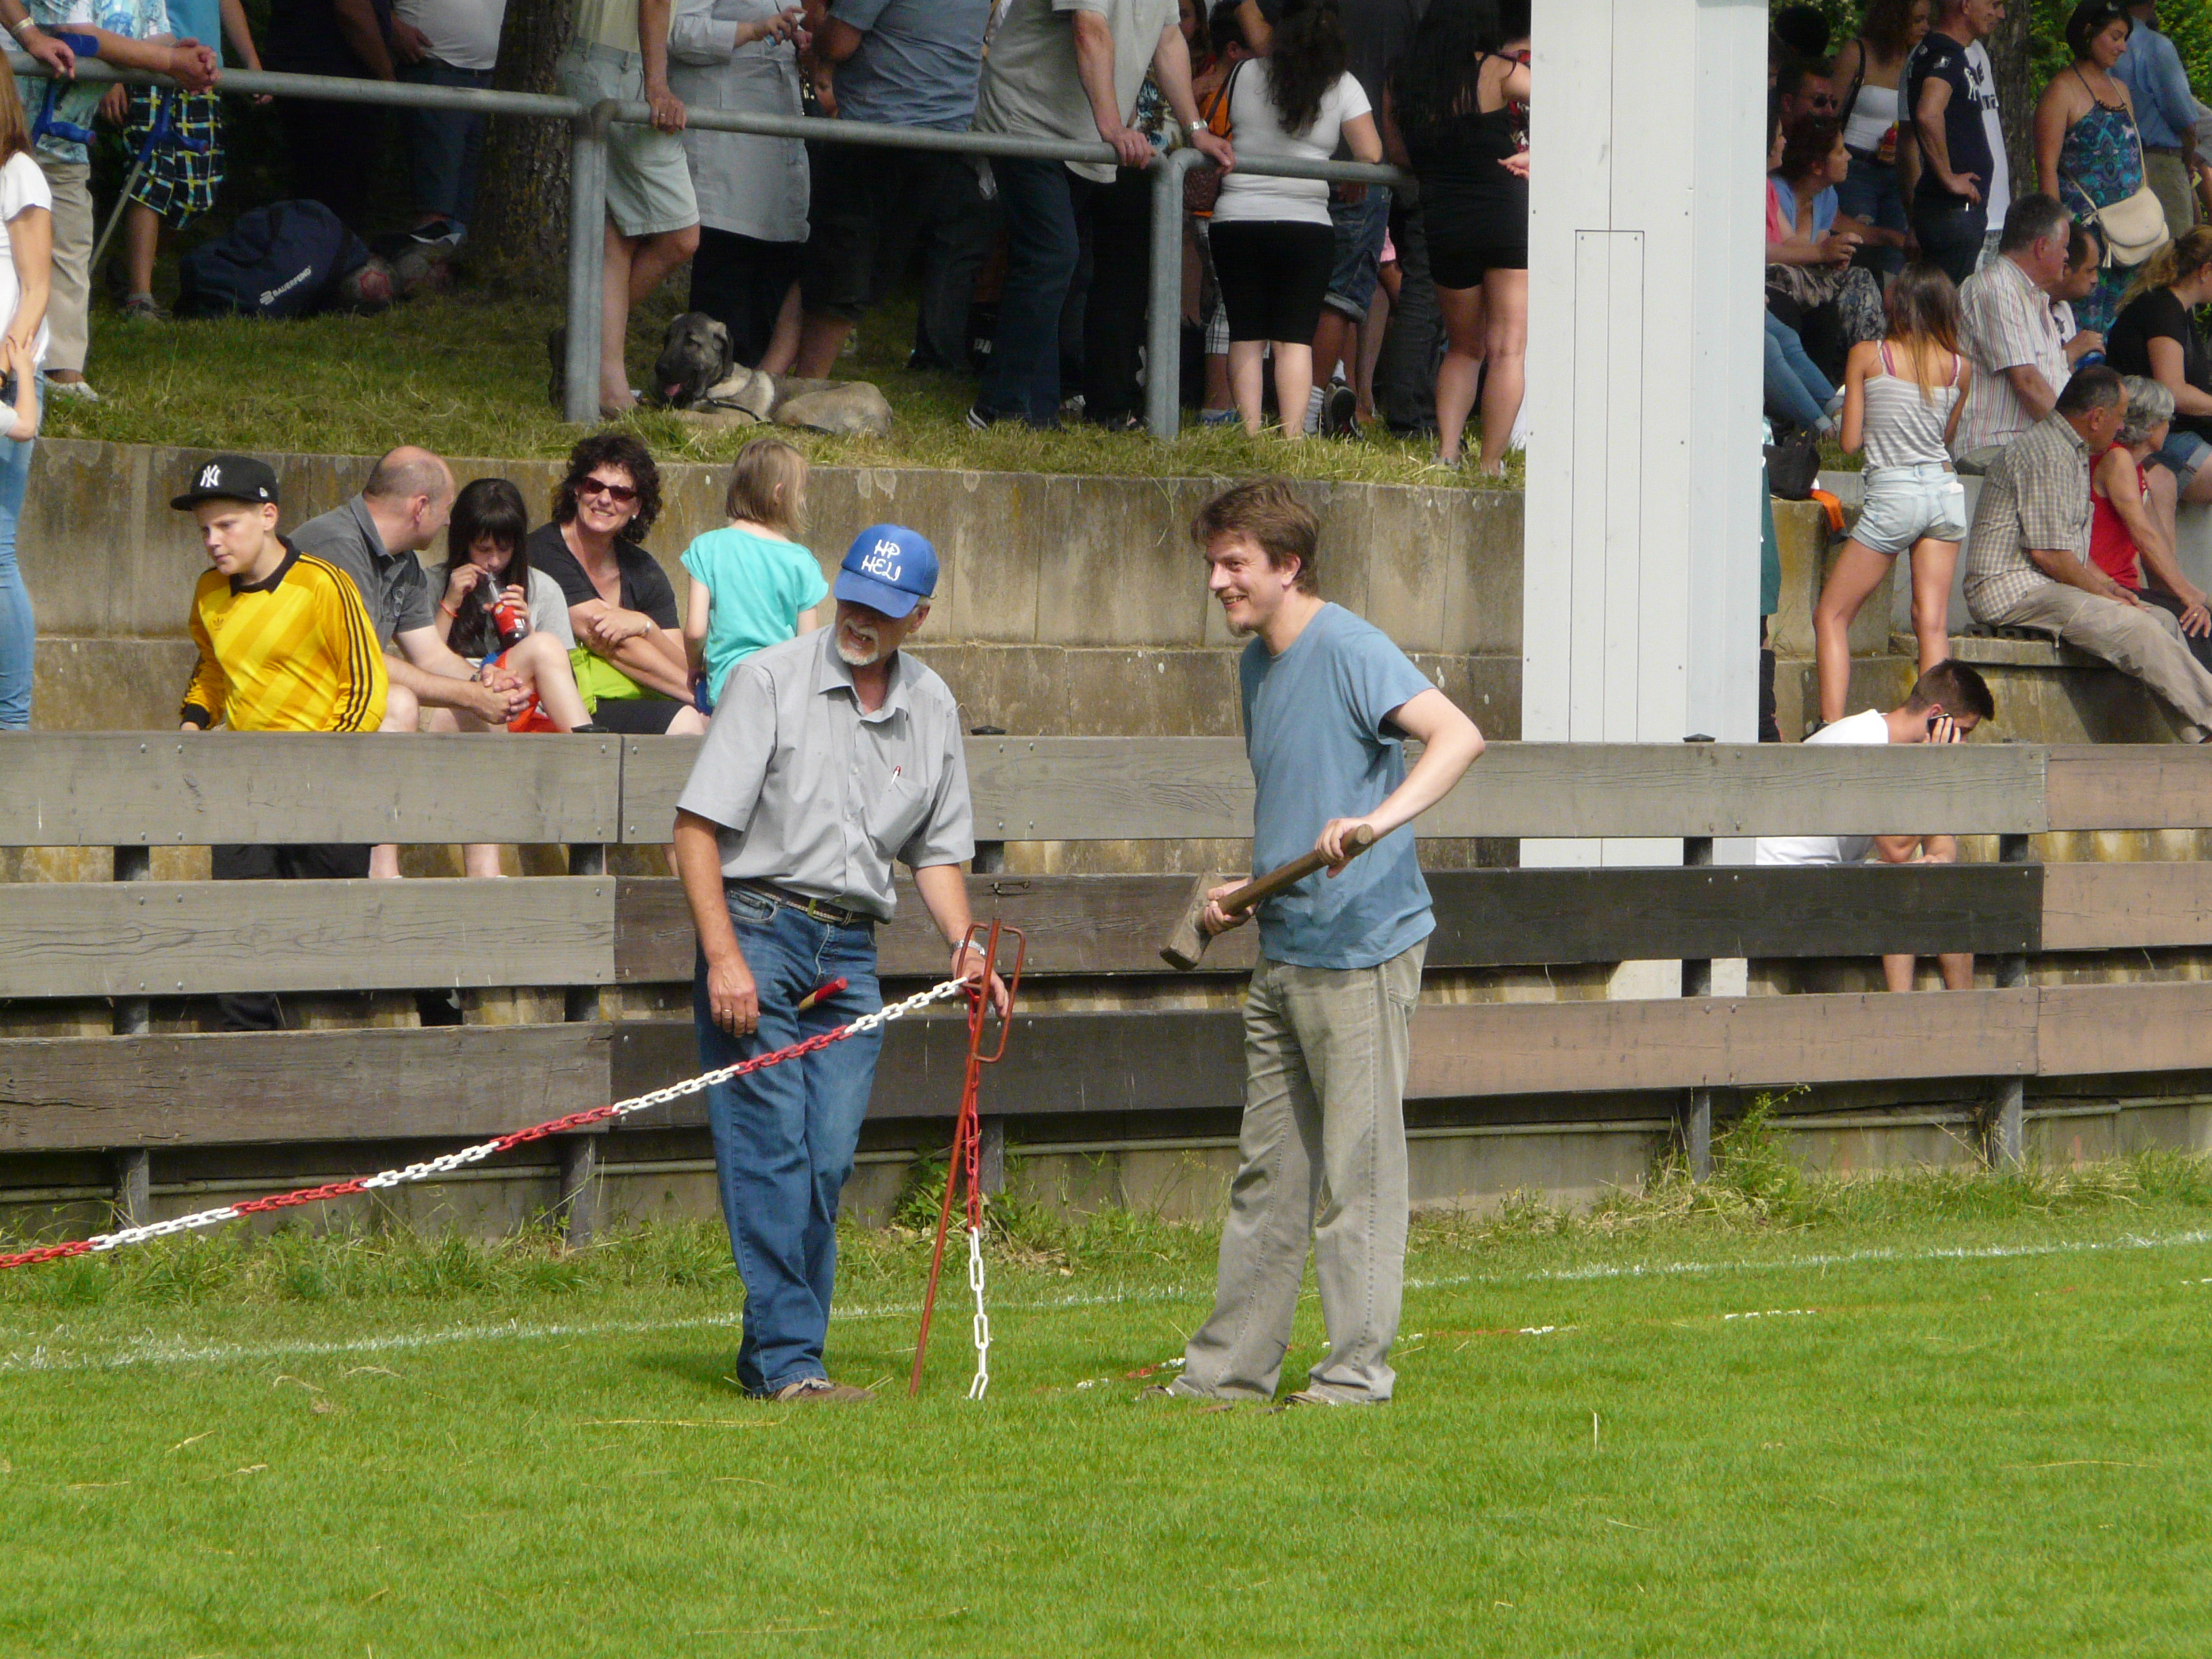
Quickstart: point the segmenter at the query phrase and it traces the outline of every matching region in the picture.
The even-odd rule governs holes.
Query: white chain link
[[[976,1372],[967,1397],[972,1400],[982,1400],[990,1382],[988,1356],[991,1342],[990,1327],[984,1304],[985,1278],[981,1227],[971,1224],[969,1230],[969,1278],[976,1304],[972,1326],[977,1363]]]
[[[98,1236],[88,1241],[93,1253],[105,1252],[190,1231],[198,1231],[240,1218],[236,1206],[225,1206]],[[399,1169],[383,1171],[362,1180],[364,1188],[383,1189],[430,1179],[483,1160],[499,1149],[502,1137]],[[945,981],[849,1023],[842,1031],[846,1037],[860,1035],[961,994],[966,987],[963,980]],[[751,1062],[744,1060],[614,1104],[609,1116],[618,1117],[665,1104],[732,1079]],[[971,1279],[977,1290],[979,1322],[981,1318],[980,1255],[971,1261]],[[988,1345],[988,1325],[980,1325],[978,1344]],[[988,1377],[980,1374],[975,1393],[978,1397]]]

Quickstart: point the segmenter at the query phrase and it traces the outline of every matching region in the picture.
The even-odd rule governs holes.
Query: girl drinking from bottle
[[[549,576],[531,568],[526,553],[527,514],[520,492],[504,478],[481,478],[466,484],[457,495],[448,531],[449,557],[438,572],[443,581],[439,617],[452,650],[476,662],[495,661],[517,676],[533,695],[533,705],[508,726],[510,730],[568,732],[587,727],[588,722],[568,658],[574,639],[562,592]]]
[[[1841,443],[1846,453],[1865,448],[1863,511],[1823,588],[1814,612],[1819,708],[1823,725],[1844,718],[1850,689],[1849,626],[1901,553],[1911,554],[1912,622],[1918,645],[1918,672],[1924,673],[1948,657],[1948,605],[1956,555],[1967,530],[1964,489],[1952,466],[1948,449],[1967,398],[1968,384],[1958,348],[1958,295],[1948,276],[1932,264],[1915,264],[1899,275],[1887,298],[1887,337],[1852,346],[1846,362]]]

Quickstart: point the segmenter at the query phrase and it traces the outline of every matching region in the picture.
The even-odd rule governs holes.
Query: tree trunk
[[[2014,198],[2033,192],[2038,188],[2033,127],[2037,90],[2033,82],[2030,28],[2032,7],[2023,3],[2008,6],[2006,19],[1984,41],[1991,61],[2006,145],[2006,155]]]
[[[528,273],[533,286],[544,286],[566,267],[570,131],[564,123],[532,118],[494,117],[486,135],[475,219],[470,235],[472,253],[503,265],[512,276]],[[555,69],[572,28],[572,0],[511,0],[505,15],[494,85],[501,90],[557,94]]]

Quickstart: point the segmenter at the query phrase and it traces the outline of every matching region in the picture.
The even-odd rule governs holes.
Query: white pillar
[[[1755,740],[1757,699],[1766,7],[1765,0],[1534,0],[1534,33],[1522,738],[1534,741],[1677,743],[1695,733],[1732,743]],[[1681,856],[1676,842],[1527,843],[1527,863],[1670,863]]]

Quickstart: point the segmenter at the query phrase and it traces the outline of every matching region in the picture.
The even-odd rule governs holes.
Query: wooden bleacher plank
[[[2039,1049],[2040,1074],[2057,1077],[2212,1069],[2212,982],[2168,981],[2122,985],[2045,987],[2039,993]]]
[[[488,882],[469,880],[185,882],[0,884],[0,997],[169,996],[236,992],[296,992],[605,984],[612,981],[616,881],[580,877]]]
[[[0,1151],[18,1152],[135,1146],[484,1137],[677,1081],[699,1068],[688,1021],[641,1020],[589,1024],[0,1041]],[[2211,1060],[2212,982],[1947,993],[1542,1004],[1425,1005],[1416,1017],[1408,1098],[1438,1099],[1954,1077],[2058,1076],[2203,1069]],[[1242,1103],[1241,1017],[1234,1010],[1019,1015],[1006,1061],[986,1079],[988,1109],[1005,1115],[1233,1109]],[[965,1023],[941,1015],[904,1021],[888,1030],[871,1116],[945,1118],[957,1109]],[[628,1129],[696,1126],[706,1121],[702,1095],[624,1120]]]
[[[1005,1060],[987,1071],[983,1085],[986,1111],[1007,1115],[1236,1109],[1243,1103],[1241,1017],[1231,1010],[1018,1015]],[[887,1027],[869,1111],[871,1118],[951,1118],[958,1109],[966,1047],[966,1022],[952,1016],[913,1018]],[[635,1020],[617,1024],[612,1060],[614,1087],[626,1097],[660,1087],[699,1071],[695,1031],[690,1022]],[[623,1120],[624,1128],[688,1127],[706,1122],[704,1095],[696,1095]]]
[[[2046,828],[2041,748],[1978,744],[1945,750],[1711,744],[1530,744],[1497,743],[1449,798],[1419,822],[1425,837],[1656,836],[1895,832],[1926,825],[1961,833],[2038,833]],[[971,738],[967,750],[978,837],[1009,841],[1240,838],[1250,836],[1251,781],[1241,740],[1231,738]],[[625,739],[623,840],[653,844],[669,838],[675,801],[696,751],[697,738]]]
[[[1885,951],[2021,952],[2036,950],[2041,919],[2041,867],[2031,865],[1864,866],[1844,867],[1729,866],[1561,869],[1432,872],[1428,877],[1439,927],[1431,941],[1430,965],[1469,967],[1703,957],[1787,958],[1870,956]]]
[[[0,846],[197,845],[230,842],[611,842],[617,838],[621,757],[617,738],[493,736],[58,732],[10,735],[0,801]]]
[[[2051,830],[2200,829],[2212,826],[2212,749],[2197,744],[2143,744],[2063,745],[2049,749],[2046,787]]]
[[[2047,866],[2045,878],[2044,949],[2054,951],[2091,951],[2164,948],[2212,945],[2212,864],[2189,860],[2130,863],[2074,863]]]
[[[1431,969],[1694,957],[1790,957],[1874,955],[1884,949],[2021,953],[2039,948],[2040,866],[1960,865],[1837,869],[1730,867],[1449,872],[1428,875],[1438,924],[1427,961]],[[979,921],[997,917],[1025,929],[1034,975],[1157,975],[1165,971],[1157,951],[1189,891],[1189,876],[970,876],[971,904]],[[690,978],[694,935],[678,884],[670,878],[625,878],[617,901],[616,978],[621,982],[664,982]],[[945,969],[945,950],[909,889],[896,919],[878,934],[882,971],[888,975],[935,975]],[[1255,965],[1256,933],[1248,927],[1215,939],[1200,971],[1245,974]]]
[[[1897,997],[1885,994],[1423,1006],[1415,1018],[1409,1097],[1466,1097],[1513,1094],[1747,1086],[1966,1076],[2022,1076],[2036,1071],[2036,992],[2022,988]]]
[[[610,1028],[595,1023],[568,1025],[502,1026],[0,1041],[0,1152],[444,1137],[477,1140],[608,1102]]]
[[[1973,744],[1946,748],[1811,746],[1797,744],[1493,744],[1452,794],[1420,821],[1427,836],[1577,837],[1899,833],[1926,829],[1965,833],[2034,833],[2045,829],[2043,750],[2025,745]]]

